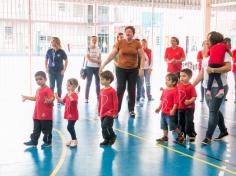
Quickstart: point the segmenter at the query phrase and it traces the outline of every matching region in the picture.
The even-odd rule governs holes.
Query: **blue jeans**
[[[223,115],[220,110],[220,107],[225,98],[225,97],[220,98],[216,98],[215,96],[219,90],[220,89],[216,87],[212,87],[211,90],[212,95],[212,99],[210,100],[206,99],[206,102],[208,106],[209,110],[209,115],[208,126],[207,130],[206,135],[207,138],[212,139],[213,134],[217,125],[218,125],[219,128],[221,133],[223,133],[227,131],[227,129],[224,122],[224,118]],[[225,94],[226,95],[228,91],[228,86],[224,86],[224,90]]]
[[[50,86],[49,84],[51,90],[54,92],[55,85],[55,81],[57,84],[56,84],[57,86],[57,93],[59,97],[61,97],[62,91],[62,84],[64,75],[61,75],[61,71],[50,71],[49,69],[49,80],[50,84],[49,82]]]
[[[97,98],[99,98],[100,88],[100,83],[99,72],[99,68],[97,67],[87,67],[86,70],[87,68],[86,72],[87,70],[87,75],[86,80],[87,78],[86,86],[85,95],[85,99],[89,99],[89,95],[90,89],[91,84],[93,75],[95,76],[95,80],[96,88]]]
[[[148,73],[148,69],[144,69],[144,76],[146,88],[146,92],[148,99],[151,99],[152,98],[151,91],[151,90],[150,76]],[[142,97],[145,97],[145,91],[144,84],[143,82],[142,93]]]
[[[142,93],[143,89],[142,91],[143,87],[144,79],[139,76],[137,78],[137,95],[136,100],[139,101],[142,96],[143,92]]]
[[[177,127],[176,123],[175,122],[175,116],[169,116],[165,114],[162,112],[161,115],[161,129],[164,130],[168,130],[169,127],[169,131],[172,131],[176,129]]]

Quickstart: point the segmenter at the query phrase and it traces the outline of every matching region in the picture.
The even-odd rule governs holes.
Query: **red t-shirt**
[[[200,71],[202,67],[202,62],[203,56],[202,51],[199,51],[197,55],[198,69]]]
[[[177,59],[175,60],[185,59],[185,54],[183,48],[177,46],[177,48],[173,49],[172,47],[168,47],[165,52],[165,59],[168,60]],[[175,63],[177,64],[172,63],[168,63],[167,73],[168,72],[173,73],[180,72],[182,68],[182,63]]]
[[[33,115],[33,119],[40,120],[52,120],[53,118],[53,103],[45,103],[45,98],[49,98],[50,99],[54,97],[54,95],[51,89],[47,86],[40,88],[37,89],[35,98],[36,100],[35,107]]]
[[[228,46],[226,44],[222,43],[218,43],[218,44],[212,46],[209,50],[209,54],[210,58],[209,59],[208,64],[219,64],[223,65],[224,64],[224,60],[225,54],[226,52],[230,52],[230,50]]]
[[[173,89],[164,89],[161,96],[161,111],[165,114],[169,116],[170,116],[170,112],[172,109],[175,103],[177,106],[178,102],[178,93],[176,88],[171,88]]]
[[[234,72],[236,72],[236,49],[232,51],[233,67],[232,70]]]
[[[102,118],[106,116],[113,117],[117,115],[118,113],[118,100],[116,92],[112,87],[108,87],[110,88],[105,88],[101,89],[99,99],[98,112],[100,117]]]
[[[190,84],[184,84],[180,83],[177,85],[179,100],[178,109],[184,109],[195,108],[195,104],[193,103],[189,105],[186,105],[184,104],[185,100],[189,100],[193,97],[197,97],[196,91],[193,85],[189,83]]]
[[[148,64],[150,65],[152,61],[151,62],[152,56],[152,50],[147,48],[142,49],[144,50],[144,51],[148,57]]]
[[[68,120],[78,120],[79,115],[78,114],[78,106],[77,108],[78,102],[78,97],[77,93],[73,92],[71,95],[71,96],[73,100],[70,100],[69,96],[68,95],[68,94],[64,97],[63,102],[65,103],[65,107],[64,118]]]

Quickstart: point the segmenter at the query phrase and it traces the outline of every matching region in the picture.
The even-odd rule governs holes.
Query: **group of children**
[[[159,106],[155,112],[158,113],[161,111],[161,128],[163,131],[163,137],[155,141],[160,142],[168,142],[168,129],[176,132],[178,136],[176,140],[181,143],[185,140],[186,134],[189,138],[190,143],[195,141],[196,131],[195,133],[193,118],[194,120],[194,110],[195,106],[194,103],[196,99],[197,95],[194,86],[190,82],[192,75],[192,71],[188,68],[181,70],[179,79],[175,73],[170,73],[166,75],[165,80],[166,88],[162,90],[161,101]]]
[[[155,112],[159,113],[161,110],[161,128],[163,131],[163,137],[157,140],[157,142],[163,142],[168,141],[168,129],[177,133],[177,141],[182,142],[188,137],[190,142],[194,142],[197,134],[196,134],[194,126],[194,118],[195,102],[197,95],[194,87],[190,82],[192,75],[192,71],[188,68],[181,70],[179,79],[177,75],[178,74],[170,73],[166,75],[165,80],[166,88],[162,90],[161,103]],[[41,131],[44,135],[42,148],[51,146],[52,138],[53,102],[56,97],[58,102],[65,104],[64,118],[68,120],[67,128],[71,136],[71,140],[66,143],[67,146],[72,147],[76,147],[78,143],[74,126],[79,117],[78,110],[78,96],[76,90],[77,86],[79,88],[78,80],[74,78],[69,79],[66,84],[67,90],[66,96],[62,99],[58,95],[53,93],[51,89],[46,84],[47,79],[46,77],[46,73],[42,71],[38,71],[35,75],[35,80],[39,87],[34,97],[22,95],[22,101],[28,100],[35,101],[35,107],[33,116],[34,128],[29,141],[24,143],[26,146],[37,146]],[[118,100],[116,92],[110,85],[114,78],[113,74],[109,71],[103,71],[100,75],[101,84],[105,87],[100,91],[98,109],[98,113],[101,118],[102,135],[104,139],[104,141],[100,143],[101,146],[112,145],[116,142],[116,135],[113,130],[114,117],[116,117],[118,113]],[[223,66],[225,54],[227,51],[231,55],[229,48],[223,43],[223,35],[220,34],[213,37],[209,36],[210,45],[209,54],[209,60],[208,65],[212,68],[217,68]],[[211,88],[214,78],[217,82],[219,87],[219,91],[215,97],[221,97],[225,94],[220,76],[220,73],[210,73],[208,82],[206,95],[211,99]]]
[[[33,124],[34,122],[33,132],[30,136],[30,140],[23,143],[28,146],[36,147],[40,136],[41,132],[44,134],[42,148],[51,147],[52,139],[53,115],[53,102],[55,97],[59,103],[63,103],[65,106],[64,118],[68,121],[67,129],[71,136],[71,140],[70,140],[65,144],[69,147],[76,147],[78,143],[74,126],[79,117],[78,108],[78,95],[76,89],[77,87],[79,91],[79,87],[78,80],[74,78],[68,79],[66,85],[67,93],[63,99],[56,94],[54,95],[53,91],[46,85],[47,78],[46,73],[42,71],[38,71],[35,75],[35,79],[38,86],[35,97],[22,95],[22,99],[23,103],[26,100],[35,101],[35,106],[33,116]],[[110,85],[114,78],[113,74],[109,71],[105,71],[100,74],[101,83],[104,87],[100,92],[98,111],[99,115],[101,118],[102,136],[103,134],[104,141],[100,143],[101,146],[108,145],[113,145],[116,140],[116,136],[113,130],[113,120],[116,115],[117,117],[118,109],[118,101],[117,97],[116,92]]]

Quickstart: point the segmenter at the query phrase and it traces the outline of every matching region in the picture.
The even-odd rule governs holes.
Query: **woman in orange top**
[[[135,96],[136,85],[138,74],[143,77],[144,73],[144,52],[140,43],[134,39],[135,29],[133,26],[127,26],[125,29],[125,35],[126,35],[125,39],[123,39],[117,42],[113,50],[108,57],[104,62],[100,68],[100,73],[106,65],[118,54],[119,56],[116,69],[117,86],[118,106],[118,112],[120,111],[122,103],[123,95],[126,88],[126,81],[128,85],[128,95],[129,99],[128,102],[128,106],[129,112],[131,117],[135,117],[134,109],[135,103]],[[140,68],[138,68],[138,55],[139,55],[141,59]]]

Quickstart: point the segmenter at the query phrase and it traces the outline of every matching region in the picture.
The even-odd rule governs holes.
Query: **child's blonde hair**
[[[80,92],[80,86],[77,79],[75,78],[71,78],[67,80],[67,84],[68,83],[74,87],[76,89],[78,86],[77,92]]]

